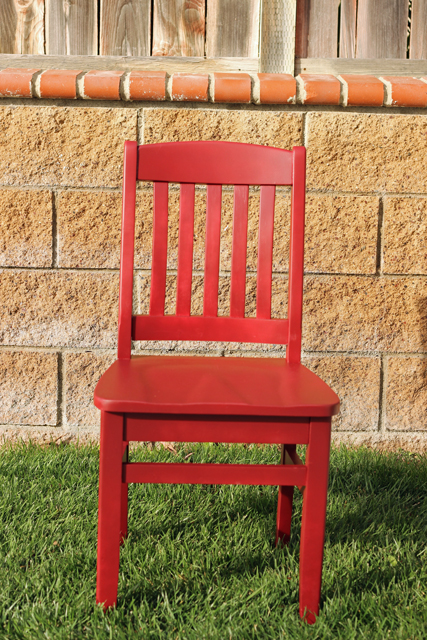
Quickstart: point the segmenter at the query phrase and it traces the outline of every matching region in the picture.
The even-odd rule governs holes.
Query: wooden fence
[[[302,58],[351,58],[370,59],[374,58],[411,59],[427,59],[427,0],[298,0],[297,7],[296,36],[295,56]]]
[[[241,57],[258,58],[259,43],[260,0],[45,0],[0,0],[0,54],[94,55],[125,56],[145,57],[150,56]]]

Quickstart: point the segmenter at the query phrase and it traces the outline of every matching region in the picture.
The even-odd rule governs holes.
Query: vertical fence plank
[[[204,57],[205,23],[205,0],[154,0],[153,7],[153,38],[152,55],[159,56],[189,56]]]
[[[356,20],[357,0],[341,0],[341,7],[340,33],[339,46],[339,58],[355,58],[356,52]]]
[[[312,57],[337,58],[338,46],[338,26],[339,0],[311,0],[310,5],[308,31],[308,38],[307,57]]]
[[[73,2],[61,0],[46,0],[46,53],[52,55],[97,55],[98,51],[98,0],[73,0]]]
[[[0,53],[36,55],[45,53],[44,40],[45,39],[44,24],[45,0],[2,0],[0,11]]]
[[[227,0],[208,0],[207,7],[206,52],[207,57],[249,57],[254,58],[258,57],[259,39],[260,0],[247,0],[243,2],[238,2]]]
[[[150,46],[151,18],[151,0],[101,0],[100,23],[100,55],[131,56],[149,56],[151,52]]]
[[[411,30],[410,49],[410,59],[427,59],[427,0],[412,0]]]
[[[17,19],[14,0],[2,0],[1,7],[0,32],[0,54],[9,54],[14,53],[15,43],[15,38]]]
[[[295,57],[307,58],[308,36],[309,18],[310,0],[297,0],[296,15],[295,51]]]
[[[357,30],[357,43],[356,58],[406,58],[408,11],[408,0],[358,0]]]

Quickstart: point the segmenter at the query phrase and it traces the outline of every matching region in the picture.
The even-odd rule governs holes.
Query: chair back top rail
[[[295,146],[292,151],[262,146],[225,142],[198,142],[164,143],[139,146],[133,142],[125,142],[119,317],[119,358],[130,358],[131,340],[201,340],[287,344],[287,362],[300,362],[302,305],[305,187],[305,148]],[[132,316],[132,301],[136,180],[153,181],[153,239],[149,315]],[[278,185],[292,185],[289,270],[288,318],[283,320],[271,319],[271,301],[275,190]],[[204,277],[203,316],[191,316],[195,184],[207,185],[206,231]],[[220,259],[222,185],[234,185],[234,194],[229,317],[218,317],[218,294]],[[247,241],[249,185],[260,186],[260,208],[258,242],[256,318],[245,318]],[[180,183],[176,314],[165,316],[168,232],[168,183]]]

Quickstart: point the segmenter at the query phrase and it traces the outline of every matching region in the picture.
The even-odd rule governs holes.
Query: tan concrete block
[[[88,352],[84,353],[67,353],[64,358],[64,397],[67,427],[77,427],[95,425],[99,425],[100,417],[100,411],[93,405],[93,396],[95,387],[100,377],[116,359],[116,353],[103,353]]]
[[[427,173],[425,165],[425,158],[427,150],[427,118],[423,115],[402,115],[324,112],[308,114],[308,176],[307,185],[309,189],[332,189],[355,192],[359,191],[420,192],[427,192]]]
[[[305,272],[321,272],[373,274],[376,270],[377,239],[379,211],[379,199],[375,197],[361,196],[334,196],[309,194],[307,198],[306,213]]]
[[[49,191],[41,190],[21,191],[0,189],[0,266],[43,267],[50,266],[52,261],[52,196]]]
[[[427,399],[427,358],[413,357],[389,357],[386,362],[386,385],[385,394],[386,400],[385,425],[388,430],[427,431],[427,415],[426,411]]]
[[[21,271],[3,270],[0,274],[0,343],[12,345],[47,346],[114,347],[116,342],[118,298],[118,275],[113,273]]]
[[[59,266],[77,268],[120,268],[121,207],[122,199],[121,193],[108,191],[70,191],[62,191],[58,198],[58,242]],[[151,268],[152,234],[152,189],[138,191],[136,202],[135,245],[135,268]]]
[[[0,422],[4,424],[51,425],[57,425],[57,354],[51,353],[37,353],[25,351],[0,351],[0,386],[2,391],[0,397]]]
[[[302,360],[303,364],[325,381],[339,396],[341,403],[341,410],[339,415],[333,418],[333,429],[341,431],[374,431],[378,428],[379,412],[380,378],[380,358],[337,356],[317,356],[305,355]]]
[[[45,107],[2,107],[0,111],[0,183],[5,185],[116,186],[121,185],[123,148],[124,140],[135,140],[137,131],[137,112],[128,109]]]
[[[427,280],[422,278],[398,277],[381,278],[356,276],[305,276],[305,285],[303,325],[303,349],[315,351],[374,351],[427,352]]]
[[[209,140],[218,140],[269,145],[287,149],[291,149],[293,145],[298,145],[302,143],[302,115],[298,113],[291,113],[279,111],[253,111],[201,109],[158,109],[146,108],[144,112],[144,143],[150,143],[176,141]]]
[[[427,274],[427,198],[395,198],[389,197],[385,199],[384,214],[384,225],[383,232],[384,240],[383,269],[385,273]]]

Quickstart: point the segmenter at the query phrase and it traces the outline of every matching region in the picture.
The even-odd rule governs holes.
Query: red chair
[[[300,615],[312,623],[318,615],[322,567],[329,461],[331,416],[339,411],[339,400],[333,390],[300,363],[303,273],[305,181],[305,148],[297,147],[290,151],[260,146],[223,142],[184,142],[138,146],[133,142],[125,142],[118,343],[118,358],[102,377],[95,390],[94,403],[101,411],[101,432],[97,585],[96,601],[106,608],[117,604],[120,541],[127,535],[127,483],[181,483],[279,485],[276,540],[289,541],[294,485],[304,487],[300,563]],[[283,445],[280,465],[137,463],[128,463],[128,441],[147,441],[271,443]],[[154,211],[151,285],[149,315],[132,315],[136,180],[154,181]],[[286,358],[235,358],[180,356],[131,356],[131,340],[193,340],[286,344]],[[272,253],[276,185],[292,185],[292,200],[288,308],[288,319],[271,319]],[[207,185],[207,202],[203,316],[190,315],[193,250],[195,184]],[[218,297],[222,185],[234,185],[234,201],[230,305],[230,317],[218,317]],[[256,317],[245,317],[245,290],[249,185],[261,185],[257,277]],[[180,200],[176,315],[165,315],[168,223],[168,182],[180,183]],[[308,445],[305,464],[296,455],[296,444]]]

